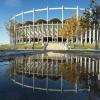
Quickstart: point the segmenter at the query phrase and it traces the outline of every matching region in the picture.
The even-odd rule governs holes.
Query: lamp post
[[[14,17],[14,34],[13,38],[14,40],[13,42],[14,46],[13,48],[15,51],[16,47],[16,17]]]

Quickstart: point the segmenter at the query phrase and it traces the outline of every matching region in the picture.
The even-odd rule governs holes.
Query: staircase
[[[48,45],[46,49],[49,50],[67,50],[67,46],[63,43],[48,43]]]

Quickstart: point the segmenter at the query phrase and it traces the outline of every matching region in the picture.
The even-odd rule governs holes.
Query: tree
[[[6,28],[8,32],[10,37],[13,37],[14,35],[14,22],[13,21],[9,21],[6,25]]]
[[[85,17],[85,19],[88,23],[89,26],[87,26],[95,30],[95,49],[99,49],[100,36],[98,34],[99,39],[97,39],[97,32],[99,31],[100,25],[100,11],[99,13],[100,9],[100,6],[97,5],[97,0],[90,0],[90,3],[89,8],[85,9],[84,15]],[[87,20],[88,20],[89,21],[87,21]]]
[[[71,39],[75,37],[76,37],[76,33],[77,27],[76,28],[77,22],[75,18],[68,18],[70,19],[66,19],[64,23],[63,27],[60,31],[61,34],[59,35],[63,35],[61,36]]]
[[[75,40],[75,39],[80,37],[82,33],[83,34],[84,34],[86,29],[86,25],[87,25],[84,21],[84,17],[80,17],[77,19],[76,17],[72,16],[72,17],[65,20],[64,23],[63,27],[60,31],[59,33],[61,34],[58,34],[64,36],[62,37],[67,37],[65,38],[69,40],[67,41],[71,41],[72,39]]]
[[[10,42],[14,44],[14,50],[16,47],[16,33],[15,35],[16,31],[15,33],[16,26],[16,22],[13,20],[11,20],[7,23],[6,28],[9,34],[10,38]]]

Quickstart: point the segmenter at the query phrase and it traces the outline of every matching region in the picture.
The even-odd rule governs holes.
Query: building
[[[63,7],[59,8],[47,8],[49,7],[42,9],[34,9],[30,11],[23,12],[18,14],[11,18],[13,19],[10,20],[13,20],[15,24],[14,25],[14,35],[11,37],[10,38],[11,41],[10,42],[11,44],[15,43],[13,44],[26,44],[26,43],[28,44],[36,42],[46,43],[45,42],[49,43],[52,42],[52,43],[56,42],[56,43],[60,42],[65,43],[68,39],[68,37],[64,37],[60,35],[59,36],[59,31],[60,31],[64,24],[64,18],[65,12],[70,11],[74,11],[76,13],[76,17],[78,18],[81,11],[82,13],[84,10],[83,8],[79,8],[78,6],[75,8],[69,8],[61,6]],[[84,33],[83,36],[81,33],[75,40],[71,40],[72,45],[73,43],[78,44],[78,43],[81,44],[94,44],[96,43],[95,40],[98,40],[98,44],[100,41],[99,37],[99,32],[97,32],[97,36],[96,38],[95,31],[94,29],[90,29],[90,30]],[[62,17],[60,19],[56,17],[55,18],[51,18],[51,20],[49,17],[50,11],[60,11],[61,13],[61,15],[58,15]],[[46,14],[46,19],[37,19],[36,21],[35,16],[35,15],[37,12],[40,13],[44,12],[46,13],[45,16]],[[32,20],[30,20],[24,21],[24,16],[26,16],[26,14],[32,14]],[[15,22],[18,22],[19,16],[21,21],[22,22],[17,23]]]

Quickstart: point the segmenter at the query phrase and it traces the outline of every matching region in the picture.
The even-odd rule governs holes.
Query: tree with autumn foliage
[[[65,38],[69,40],[67,41],[75,40],[75,39],[80,37],[82,33],[83,34],[84,34],[86,30],[87,25],[84,21],[84,17],[78,17],[80,18],[72,17],[67,19],[64,21],[64,23],[63,28],[60,30],[59,35],[64,36],[62,37],[67,37]]]
[[[77,24],[77,20],[74,18],[68,18],[70,19],[66,19],[64,22],[63,27],[60,31],[60,35],[62,35],[64,37],[71,39],[76,37],[77,26],[76,28]]]

